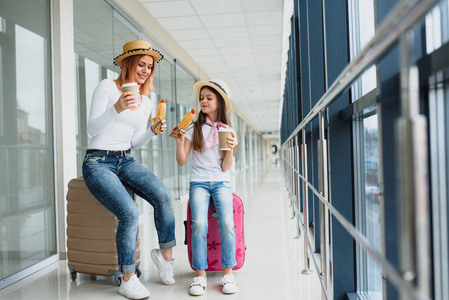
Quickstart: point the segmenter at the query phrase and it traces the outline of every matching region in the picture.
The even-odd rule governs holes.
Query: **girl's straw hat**
[[[230,97],[231,99],[231,93],[230,89],[226,83],[219,79],[211,79],[208,81],[200,81],[194,84],[193,88],[195,95],[199,101],[200,99],[200,92],[202,88],[206,86],[209,87],[213,88],[214,90],[218,91],[225,101],[226,109],[227,114],[231,109],[232,105],[231,104]]]
[[[149,55],[153,57],[155,63],[162,59],[163,55],[158,51],[152,48],[152,44],[147,41],[141,40],[136,40],[125,43],[123,47],[123,53],[118,56],[114,58],[114,64],[122,68],[122,63],[125,58],[135,55]]]

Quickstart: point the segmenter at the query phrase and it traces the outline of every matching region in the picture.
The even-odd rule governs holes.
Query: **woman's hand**
[[[138,108],[138,102],[136,97],[133,92],[126,92],[122,93],[118,100],[114,105],[115,108],[118,113],[120,113],[127,109],[129,109],[134,110]],[[129,106],[131,105],[136,105],[134,106]]]
[[[162,120],[162,124],[160,134],[165,133],[163,132],[167,129],[166,120],[164,120],[166,119]]]

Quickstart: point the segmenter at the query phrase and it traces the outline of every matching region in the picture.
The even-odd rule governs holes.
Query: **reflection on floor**
[[[321,298],[321,289],[316,272],[311,275],[300,275],[303,268],[303,238],[296,239],[295,221],[291,219],[291,209],[284,190],[280,170],[276,168],[267,173],[255,173],[247,174],[241,171],[233,180],[234,190],[241,196],[245,206],[245,234],[247,250],[245,263],[243,267],[235,273],[239,288],[238,293],[233,295],[223,295],[220,288],[221,272],[208,272],[208,285],[206,294],[198,299],[225,299],[229,300],[248,299],[278,299],[287,300],[291,299],[314,300]],[[60,261],[0,291],[0,299],[34,299],[56,300],[73,299],[87,300],[94,299],[126,299],[117,294],[117,288],[111,278],[78,274],[77,281],[71,281],[66,261]],[[193,299],[187,292],[194,274],[187,259],[187,248],[184,244],[184,230],[183,221],[186,217],[186,201],[177,201],[175,207],[177,222],[176,232],[177,244],[174,250],[176,285],[167,287],[161,283],[150,257],[150,251],[158,245],[152,218],[149,214],[142,217],[140,226],[141,248],[141,267],[142,273],[141,280],[151,293],[151,299]]]

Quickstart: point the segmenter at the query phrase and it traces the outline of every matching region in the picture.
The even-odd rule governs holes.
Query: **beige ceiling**
[[[230,86],[232,93],[232,102],[245,117],[268,139],[278,138],[279,128],[279,115],[281,76],[281,61],[284,0],[138,0],[146,9],[211,78],[220,78]]]

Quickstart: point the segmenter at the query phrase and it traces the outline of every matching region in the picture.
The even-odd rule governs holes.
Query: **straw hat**
[[[231,96],[231,92],[230,89],[226,83],[219,79],[211,79],[208,81],[200,81],[194,84],[193,88],[195,95],[199,101],[200,99],[200,92],[202,88],[206,86],[209,87],[213,88],[214,90],[218,91],[225,101],[226,109],[227,114],[231,109],[232,105],[230,100]]]
[[[136,40],[125,43],[123,47],[123,53],[118,56],[114,58],[114,64],[122,68],[122,61],[126,58],[135,55],[149,55],[153,57],[155,63],[162,59],[163,55],[158,51],[153,49],[151,44],[147,41],[141,40]]]

